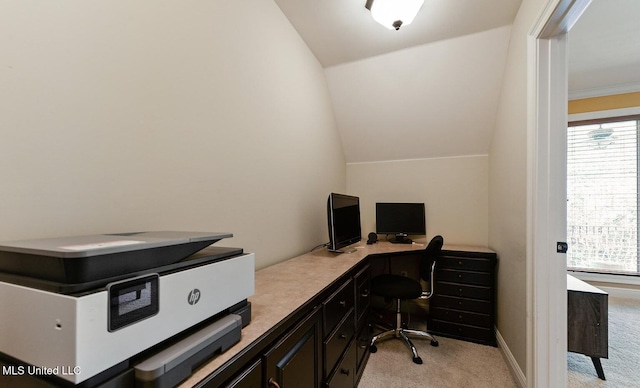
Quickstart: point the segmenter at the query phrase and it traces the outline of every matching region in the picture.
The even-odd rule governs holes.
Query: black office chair
[[[422,360],[418,355],[415,347],[409,338],[411,337],[430,340],[432,346],[438,346],[438,341],[430,334],[426,331],[415,330],[403,327],[401,315],[401,301],[405,300],[420,299],[429,299],[434,293],[434,273],[437,259],[440,255],[443,244],[443,237],[439,235],[433,238],[429,243],[420,262],[420,277],[426,281],[429,281],[429,291],[423,291],[419,281],[408,277],[392,274],[385,274],[374,277],[371,282],[371,292],[376,295],[389,299],[396,299],[396,327],[392,329],[385,331],[373,337],[370,344],[370,352],[374,354],[377,350],[376,343],[391,338],[395,338],[402,339],[412,352],[413,356],[413,362],[417,364],[422,364]]]

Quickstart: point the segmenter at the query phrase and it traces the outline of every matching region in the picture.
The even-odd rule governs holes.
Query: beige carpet
[[[371,355],[358,387],[363,388],[419,388],[470,388],[495,387],[506,388],[517,387],[516,383],[510,373],[501,353],[498,348],[440,337],[438,337],[440,345],[436,347],[432,347],[429,342],[417,339],[413,341],[424,363],[419,365],[413,363],[411,354],[407,347],[401,341],[393,339],[382,342],[378,346],[378,351]]]
[[[395,340],[388,340],[378,345],[378,352],[371,355],[359,385],[360,388],[376,388],[389,387],[408,388],[417,387],[436,388],[445,387],[450,388],[517,387],[500,352],[497,348],[439,337],[440,347],[431,347],[428,341],[414,340],[415,345],[425,364],[417,365],[412,362],[410,353],[402,342]],[[618,388],[640,388],[640,300],[615,297],[609,295],[609,358],[601,360],[607,381],[598,378],[590,358],[580,354],[567,353],[568,388],[588,388],[595,387]]]
[[[568,369],[568,388],[575,388],[592,387],[635,388],[640,387],[640,301],[635,299],[618,298],[609,295],[609,358],[601,360],[606,380],[604,381],[598,378],[590,358],[580,354],[568,353],[567,359]]]

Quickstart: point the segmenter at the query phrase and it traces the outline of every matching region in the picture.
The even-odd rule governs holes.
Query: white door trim
[[[566,256],[556,252],[556,241],[566,241],[566,135],[568,92],[567,81],[566,34],[592,0],[547,0],[546,4],[529,34],[527,63],[528,85],[527,168],[527,387],[537,388],[567,386],[566,357],[567,347],[566,286]]]

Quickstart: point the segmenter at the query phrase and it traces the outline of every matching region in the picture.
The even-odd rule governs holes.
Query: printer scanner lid
[[[234,235],[227,233],[218,233],[175,231],[149,231],[145,232],[121,233],[4,242],[0,242],[0,273],[41,279],[66,284],[92,283],[101,279],[106,279],[136,272],[149,270],[178,262],[220,240]]]
[[[149,231],[143,232],[119,233],[51,238],[4,242],[0,242],[0,252],[11,252],[61,258],[78,258],[163,247],[174,245],[205,242],[212,244],[224,238],[232,237],[232,233],[218,233],[175,231]]]

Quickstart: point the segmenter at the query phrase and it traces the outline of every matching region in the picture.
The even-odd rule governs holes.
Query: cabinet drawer
[[[430,300],[430,305],[434,307],[439,307],[488,314],[493,314],[493,305],[490,301],[478,300],[448,296],[435,294]]]
[[[355,325],[356,331],[360,331],[365,325],[366,327],[369,319],[369,315],[368,309],[356,322],[356,327]]]
[[[252,364],[248,367],[229,383],[224,386],[227,388],[260,388],[262,385],[262,360],[258,360]]]
[[[331,373],[333,368],[351,340],[355,335],[354,310],[352,308],[350,312],[345,318],[334,332],[330,334],[329,338],[324,342],[325,368],[327,374]]]
[[[349,279],[333,294],[323,303],[324,316],[323,320],[324,336],[328,336],[354,305],[354,296],[353,283],[351,279]]]
[[[456,283],[436,281],[435,290],[435,295],[445,295],[461,297],[484,300],[491,300],[493,291],[491,287],[483,286],[478,286]]]
[[[356,317],[358,320],[362,319],[368,308],[370,304],[370,279],[371,281],[370,272],[370,266],[367,266],[355,276],[356,286]]]
[[[448,322],[434,319],[430,323],[430,329],[436,332],[457,337],[462,337],[464,338],[473,339],[484,342],[493,342],[495,339],[492,328],[484,328],[473,326]]]
[[[284,388],[301,386],[312,388],[319,388],[322,375],[321,308],[318,306],[298,323],[272,346],[265,350],[262,358],[263,376],[266,381],[272,380],[275,384]]]
[[[356,353],[357,367],[359,371],[365,358],[365,356],[368,351],[372,336],[371,334],[371,330],[369,325],[364,325],[357,334],[355,346],[356,346]]]
[[[441,268],[436,270],[436,278],[440,281],[445,281],[469,284],[482,285],[491,286],[493,283],[491,274],[482,272],[466,271],[447,269],[443,269]]]
[[[439,257],[437,265],[439,268],[443,268],[461,270],[465,270],[485,272],[492,272],[495,263],[491,260],[479,258],[470,258],[464,257],[446,256]]]
[[[492,320],[490,315],[458,310],[448,309],[435,307],[430,310],[431,318],[439,320],[476,326],[487,328],[490,328],[492,324]]]
[[[352,342],[340,363],[328,380],[327,387],[330,388],[354,388],[356,369],[355,371],[356,357],[354,340]]]

